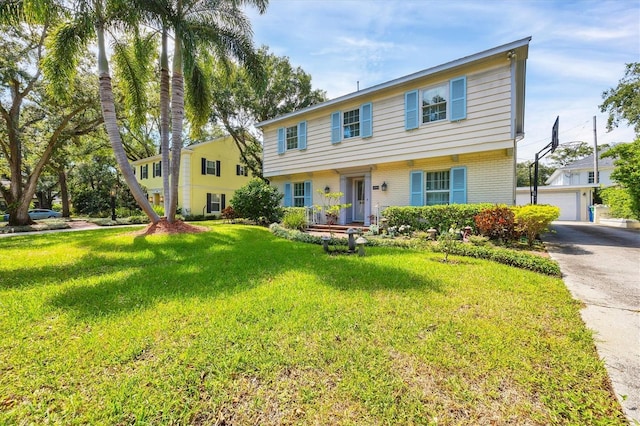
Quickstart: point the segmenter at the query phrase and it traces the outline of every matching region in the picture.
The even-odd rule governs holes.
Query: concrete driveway
[[[554,222],[551,227],[553,232],[542,235],[549,253],[560,265],[564,281],[574,298],[583,302],[586,306],[581,312],[582,318],[588,328],[594,331],[594,338],[599,355],[604,361],[616,394],[629,420],[640,422],[640,230],[613,228],[582,222]]]

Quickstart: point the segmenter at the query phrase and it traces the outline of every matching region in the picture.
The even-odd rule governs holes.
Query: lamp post
[[[116,193],[114,188],[110,192],[111,212],[111,217],[112,221],[115,221],[116,219],[115,204],[115,197]]]

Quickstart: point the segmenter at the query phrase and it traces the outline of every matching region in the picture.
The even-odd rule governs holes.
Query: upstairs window
[[[298,126],[292,126],[286,128],[286,149],[288,150],[297,149],[298,147]]]
[[[588,172],[588,183],[591,184],[595,183],[594,178],[594,172],[592,171],[590,172]],[[598,170],[598,181],[600,181],[600,173]]]
[[[148,177],[148,164],[145,164],[147,165],[140,166],[140,178],[143,179],[147,179]]]
[[[155,163],[154,161],[153,166],[153,177],[158,177],[162,176],[162,172],[161,169],[162,163],[160,162]]]
[[[422,124],[426,123],[443,120],[447,119],[448,84],[444,84],[439,86],[427,89],[422,91]]]
[[[307,146],[307,121],[303,121],[294,126],[277,128],[277,137],[278,141],[277,146],[277,150],[278,154],[285,154],[286,151],[291,150],[306,150]]]
[[[343,133],[344,139],[360,136],[360,112],[359,108],[354,110],[346,111],[343,115]]]
[[[206,174],[215,175],[216,175],[216,170],[217,170],[216,166],[216,162],[214,161],[207,160],[206,163]]]
[[[217,161],[208,160],[205,158],[201,158],[201,175],[211,175],[219,177],[221,169],[220,161],[216,160]]]
[[[239,176],[248,176],[248,170],[245,166],[241,165],[236,165],[236,175]]]

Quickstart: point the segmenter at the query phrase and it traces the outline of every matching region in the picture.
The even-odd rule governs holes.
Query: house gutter
[[[482,60],[528,46],[532,37],[531,36],[465,57],[440,65],[364,89],[321,103],[268,120],[263,121],[254,125],[260,128],[300,115],[319,110],[347,101],[367,96],[378,91],[391,88],[415,81],[425,77],[466,65],[470,63]],[[526,59],[528,55],[523,55],[520,60]]]

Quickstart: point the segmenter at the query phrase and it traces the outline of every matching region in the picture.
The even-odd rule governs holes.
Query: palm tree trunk
[[[146,195],[141,188],[137,181],[132,168],[128,161],[123,145],[117,122],[115,111],[115,106],[111,81],[106,54],[104,35],[104,29],[98,17],[96,25],[96,33],[98,40],[98,58],[99,88],[101,107],[105,125],[116,160],[121,173],[134,198],[138,204],[153,223],[157,223],[160,219],[159,215],[154,211]]]
[[[181,152],[183,146],[182,137],[182,132],[184,113],[184,80],[182,70],[182,39],[177,31],[174,40],[174,52],[172,69],[171,90],[172,88],[171,99],[172,137],[171,164],[171,184],[169,212],[167,214],[167,221],[174,222],[177,209]]]
[[[171,203],[170,194],[170,178],[171,174],[170,163],[169,140],[169,119],[170,86],[169,75],[169,69],[167,48],[168,38],[167,29],[164,25],[162,33],[162,49],[160,59],[160,131],[161,137],[162,173],[164,200],[164,207],[165,217],[169,217],[169,212]]]

